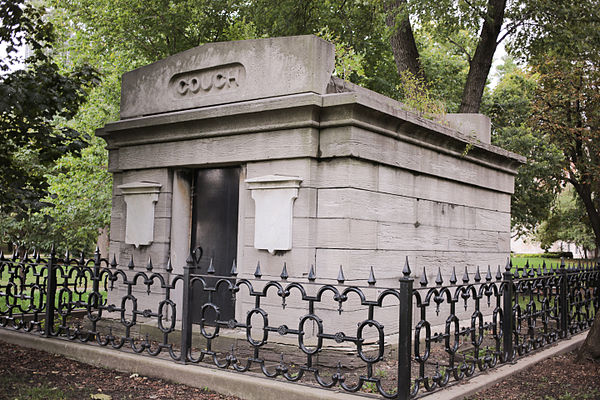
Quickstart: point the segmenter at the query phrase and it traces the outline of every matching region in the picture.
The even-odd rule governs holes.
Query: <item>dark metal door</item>
[[[192,230],[191,240],[192,250],[201,247],[203,254],[196,273],[206,274],[211,260],[217,276],[229,276],[237,251],[238,219],[239,189],[240,169],[236,167],[224,168],[200,169],[195,172],[194,179]],[[234,300],[231,292],[226,289],[226,285],[220,285],[212,300],[220,310],[220,320],[224,321],[234,318]],[[192,287],[192,321],[196,323],[200,322],[201,308],[209,299],[208,294],[197,284]],[[209,322],[214,321],[214,313],[210,309],[204,318]],[[208,279],[209,286],[214,286],[217,279]]]

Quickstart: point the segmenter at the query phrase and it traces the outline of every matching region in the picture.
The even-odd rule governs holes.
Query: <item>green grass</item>
[[[513,267],[524,267],[528,261],[529,265],[537,268],[537,266],[542,266],[543,262],[545,262],[548,269],[551,266],[560,265],[561,260],[558,258],[536,257],[516,257],[512,256],[511,260]],[[572,260],[565,260],[566,263],[574,261]]]
[[[40,276],[34,275],[33,269],[28,269],[26,277],[15,276],[11,275],[6,267],[2,272],[0,278],[0,292],[7,293],[7,287],[12,278],[13,283],[17,286],[17,293],[26,295],[32,297],[32,299],[26,299],[18,298],[15,303],[14,297],[9,300],[6,296],[0,296],[0,312],[5,312],[8,308],[8,304],[15,306],[20,306],[26,313],[31,303],[36,308],[41,308],[45,302],[43,298],[40,304],[40,297],[42,295],[39,289],[32,292],[31,286],[36,284],[43,288],[45,281],[45,271],[41,271],[44,275]],[[72,292],[72,301],[80,301],[87,302],[93,287],[93,282],[88,276],[88,280],[83,280],[71,279],[69,288]],[[57,310],[60,303],[59,294],[65,280],[57,275],[57,288],[55,300],[55,306]],[[78,289],[84,293],[80,295],[74,292],[74,284],[78,284]],[[107,291],[99,291],[103,298],[106,299]],[[20,313],[22,309],[18,308],[15,310]],[[65,293],[65,300],[68,300]],[[40,272],[39,268],[36,272]],[[20,286],[23,286],[22,290]]]
[[[32,382],[26,382],[14,375],[2,375],[0,378],[0,398],[27,400],[61,400],[70,397],[63,390],[45,383],[41,383],[37,385],[33,385]]]

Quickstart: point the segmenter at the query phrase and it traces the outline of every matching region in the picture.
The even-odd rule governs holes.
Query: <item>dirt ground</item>
[[[575,353],[569,353],[547,359],[524,371],[513,375],[507,379],[469,398],[469,400],[577,400],[583,399],[592,400],[600,399],[600,363],[592,361],[585,361],[581,363],[575,363]]]
[[[94,367],[53,354],[0,342],[0,400],[27,399],[78,399],[115,400],[119,399],[204,400],[240,400],[235,397],[217,394],[213,392],[151,378]]]
[[[0,399],[45,399],[96,399],[100,400],[133,399],[169,399],[236,400],[237,398],[161,380],[94,367],[56,355],[0,342]],[[574,355],[570,353],[545,360],[524,372],[512,376],[488,389],[470,397],[470,400],[549,400],[600,399],[600,363],[589,361],[574,363]]]

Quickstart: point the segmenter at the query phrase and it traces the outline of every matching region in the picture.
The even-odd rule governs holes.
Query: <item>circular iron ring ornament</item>
[[[379,361],[383,359],[384,353],[384,326],[377,321],[369,319],[365,320],[358,325],[357,334],[357,350],[358,354],[362,360],[368,363],[374,363]],[[374,357],[369,357],[363,353],[362,344],[364,340],[363,335],[364,328],[368,326],[377,328],[378,334],[378,339],[377,343],[378,347],[378,354]]]
[[[129,327],[135,325],[137,319],[137,315],[135,311],[137,311],[137,299],[131,295],[127,295],[122,298],[121,305],[121,322],[124,326]],[[127,309],[126,305],[128,299],[132,304],[132,309],[131,314],[132,318],[128,321],[125,316]]]
[[[213,339],[217,337],[219,332],[220,328],[219,324],[215,324],[215,331],[211,334],[206,330],[205,319],[206,321],[205,314],[209,308],[214,310],[215,314],[215,321],[218,321],[220,318],[220,312],[219,307],[212,303],[204,303],[201,309],[201,316],[200,329],[202,334],[204,338],[209,339]]]
[[[323,324],[321,319],[317,315],[311,314],[307,314],[300,319],[299,326],[298,330],[299,332],[298,336],[299,346],[304,353],[308,355],[313,355],[317,353],[322,347],[323,340],[322,336],[323,330]],[[318,328],[317,338],[317,345],[312,349],[305,346],[304,341],[304,334],[305,336],[304,328],[305,322],[310,320],[316,323]]]
[[[263,310],[258,308],[254,308],[248,312],[246,320],[246,335],[247,339],[253,346],[258,347],[262,346],[266,343],[268,336],[268,330],[266,329],[268,326],[268,320],[267,313]],[[252,317],[255,313],[261,316],[263,321],[263,326],[262,328],[263,332],[263,336],[261,340],[255,340],[252,336],[251,327],[252,329],[251,321]]]
[[[96,305],[101,304],[102,297],[98,292],[91,292],[88,297],[86,307],[89,320],[93,322],[96,322],[100,320],[102,316],[102,309]],[[96,314],[93,313],[96,312]]]
[[[174,303],[170,300],[164,300],[159,303],[158,312],[159,316],[158,321],[158,326],[160,330],[164,333],[169,333],[173,331],[175,327],[176,315],[176,307]],[[165,327],[163,320],[168,322],[167,316],[169,315],[164,312],[165,305],[169,307],[171,317],[170,326]]]

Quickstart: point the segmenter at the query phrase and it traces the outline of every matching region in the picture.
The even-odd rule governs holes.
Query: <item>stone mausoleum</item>
[[[448,277],[450,269],[505,264],[510,248],[510,202],[516,171],[524,158],[490,144],[490,121],[483,115],[448,115],[439,123],[419,116],[398,102],[334,76],[334,45],[313,36],[292,37],[205,44],[123,75],[120,120],[107,125],[96,132],[108,143],[110,171],[115,175],[109,250],[123,266],[133,257],[137,265],[144,266],[150,256],[156,271],[164,267],[170,257],[175,272],[181,273],[190,249],[202,247],[205,266],[212,259],[217,273],[227,274],[235,260],[240,277],[252,275],[259,260],[264,279],[278,277],[285,261],[290,277],[306,277],[312,264],[318,278],[335,279],[342,264],[347,282],[366,280],[372,265],[378,284],[395,286],[407,255],[416,276],[425,268],[432,279],[439,267]]]

